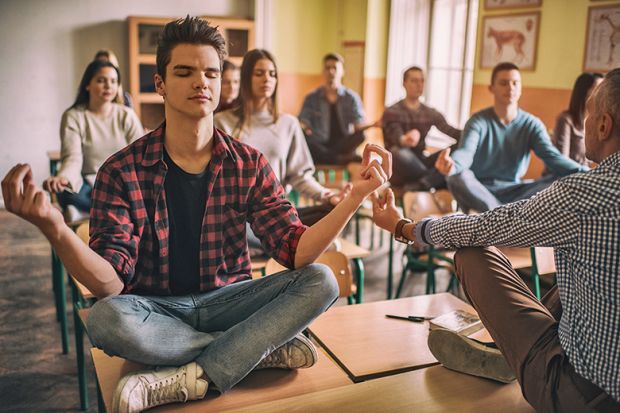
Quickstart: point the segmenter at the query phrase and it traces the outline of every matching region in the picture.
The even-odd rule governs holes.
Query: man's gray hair
[[[613,120],[613,132],[619,134],[620,134],[620,68],[616,68],[606,74],[603,82],[599,87],[595,103],[597,108],[603,113],[609,113]]]

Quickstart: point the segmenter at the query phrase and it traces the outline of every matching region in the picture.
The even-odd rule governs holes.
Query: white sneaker
[[[486,378],[505,383],[510,383],[516,379],[514,372],[510,368],[500,350],[491,347],[472,339],[458,334],[452,331],[440,328],[429,330],[428,344],[430,351],[444,367],[456,371],[472,375]]]
[[[126,376],[119,382],[114,394],[112,409],[114,413],[136,413],[159,405],[177,402],[202,399],[205,395],[208,387],[208,381],[199,378],[203,375],[203,370],[195,361],[180,367],[165,367],[154,370],[137,372]]]
[[[276,349],[262,360],[254,369],[276,368],[283,369],[289,369],[308,368],[314,365],[317,361],[317,353],[315,348],[311,341],[302,334],[298,334],[293,339]]]

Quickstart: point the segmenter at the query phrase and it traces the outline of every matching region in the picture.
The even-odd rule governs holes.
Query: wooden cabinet
[[[133,98],[135,110],[146,129],[155,129],[164,120],[164,112],[163,99],[155,91],[153,76],[156,72],[156,53],[158,37],[164,25],[177,18],[146,17],[130,16],[128,20],[129,54],[129,90]],[[244,53],[254,48],[254,21],[248,19],[202,16],[212,24],[218,26],[226,41],[228,59],[240,66]]]

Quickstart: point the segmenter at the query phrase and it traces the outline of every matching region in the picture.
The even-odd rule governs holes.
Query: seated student
[[[584,127],[585,105],[588,98],[596,86],[602,82],[603,75],[599,73],[582,73],[576,80],[572,91],[568,110],[564,111],[558,116],[552,137],[552,142],[564,156],[568,157],[583,165],[588,165],[588,161],[585,156]]]
[[[221,78],[222,82],[220,101],[217,108],[215,109],[214,113],[216,113],[230,109],[232,109],[239,94],[240,80],[240,72],[238,67],[232,62],[228,60],[224,60]]]
[[[446,330],[432,330],[429,337],[430,350],[440,362],[450,369],[506,382],[516,376],[526,400],[539,412],[620,412],[620,406],[620,201],[620,68],[610,72],[588,100],[585,121],[586,156],[601,165],[593,170],[563,178],[529,199],[505,205],[479,215],[460,215],[414,222],[404,220],[394,204],[394,195],[389,190],[385,199],[373,199],[373,216],[378,226],[395,233],[395,237],[423,245],[433,244],[459,249],[455,256],[456,272],[465,292],[500,351]],[[544,246],[554,247],[558,284],[539,302],[501,252],[491,245],[504,245],[517,247]]]
[[[315,164],[332,164],[345,165],[350,162],[360,162],[360,157],[354,151],[364,140],[363,130],[368,126],[364,125],[364,113],[360,97],[352,90],[342,85],[342,80],[344,73],[344,59],[336,53],[329,53],[323,59],[323,74],[325,83],[305,97],[301,111],[298,117],[307,140],[310,151]]]
[[[88,216],[91,204],[91,193],[96,173],[104,161],[112,154],[143,135],[143,130],[140,122],[133,110],[116,102],[119,98],[120,72],[112,63],[95,60],[88,65],[81,80],[76,99],[72,106],[63,113],[60,130],[61,138],[61,163],[57,174],[46,179],[42,186],[48,191],[57,193],[59,202],[65,211],[67,220],[74,221]]]
[[[311,199],[331,205],[337,204],[342,198],[341,194],[324,187],[314,179],[314,165],[297,118],[291,115],[279,112],[277,102],[277,68],[273,57],[267,50],[255,49],[245,54],[241,68],[241,91],[236,109],[218,113],[214,118],[214,125],[228,134],[257,149],[265,156],[279,181],[286,188],[291,187],[299,193]],[[305,221],[303,209],[299,209],[300,218],[306,225],[314,223]],[[327,207],[323,210],[326,214],[332,207]]]
[[[102,49],[97,51],[95,55],[93,60],[97,60],[105,62],[109,62],[113,64],[118,70],[119,66],[120,68],[118,60],[115,54],[112,50],[106,49]],[[119,80],[118,89],[118,95],[116,99],[115,98],[115,103],[123,104],[128,107],[133,109],[133,100],[129,92],[123,90],[123,88]]]
[[[447,123],[443,115],[436,110],[423,104],[420,99],[424,92],[424,74],[421,68],[413,66],[405,70],[403,77],[403,86],[406,92],[406,97],[385,110],[382,119],[383,132],[386,148],[392,152],[394,172],[392,178],[392,184],[399,186],[415,184],[418,189],[427,190],[433,187],[436,188],[445,187],[445,179],[434,167],[439,152],[427,157],[425,153],[427,135],[432,126],[456,140],[460,139],[461,130],[454,128]]]
[[[562,176],[588,169],[562,155],[551,143],[543,123],[538,118],[518,108],[518,103],[521,93],[521,77],[518,67],[511,63],[499,63],[493,70],[489,89],[494,97],[494,105],[473,115],[466,124],[458,147],[450,158],[450,149],[444,149],[437,158],[436,167],[446,178],[448,187],[459,204],[466,211],[472,209],[482,212],[492,209],[502,204],[528,198],[551,184],[556,177],[547,177],[531,182],[522,182],[519,178],[526,172],[529,162],[531,149],[544,162],[547,169],[557,176]]]
[[[328,215],[312,227],[303,226],[263,154],[213,128],[213,111],[219,101],[221,65],[226,43],[217,29],[201,19],[189,17],[165,25],[157,48],[155,84],[158,94],[164,97],[165,124],[110,157],[100,169],[94,188],[90,227],[90,248],[84,245],[34,183],[29,165],[16,165],[1,183],[7,209],[38,226],[53,246],[69,272],[100,299],[91,309],[87,323],[92,344],[113,355],[160,368],[127,375],[118,383],[113,400],[114,412],[137,412],[162,404],[203,398],[208,388],[225,392],[256,368],[305,368],[314,365],[317,355],[312,343],[300,333],[339,296],[337,283],[327,266],[312,263],[343,228],[365,198],[391,177],[391,154],[376,145],[365,146],[363,168],[349,195]],[[273,257],[291,270],[252,281],[245,232],[247,221]],[[375,152],[382,160],[369,159]]]

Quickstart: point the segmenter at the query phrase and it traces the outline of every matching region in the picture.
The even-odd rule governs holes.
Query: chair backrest
[[[89,224],[90,223],[86,222],[79,225],[75,230],[76,233],[83,242],[87,245],[89,245]],[[83,298],[88,299],[94,298],[94,296],[87,287],[82,284],[75,279],[71,274],[69,274],[76,286],[80,294]]]
[[[87,222],[80,224],[75,231],[82,241],[87,245],[89,244],[89,224],[90,223]]]
[[[555,262],[554,255],[554,249],[550,247],[534,247],[534,255],[538,272],[538,274],[544,275],[545,274],[551,274],[556,272]]]
[[[338,282],[340,292],[339,297],[349,297],[353,292],[353,276],[349,260],[342,252],[336,251],[328,251],[320,255],[315,262],[327,265],[332,271]],[[265,269],[266,276],[285,270],[287,269],[272,258],[270,258],[267,263]]]
[[[432,192],[425,192],[421,191],[413,192],[406,192],[403,196],[403,207],[405,216],[414,220],[419,220],[429,216],[441,216],[453,213],[455,212],[453,199],[451,193],[445,189]]]

